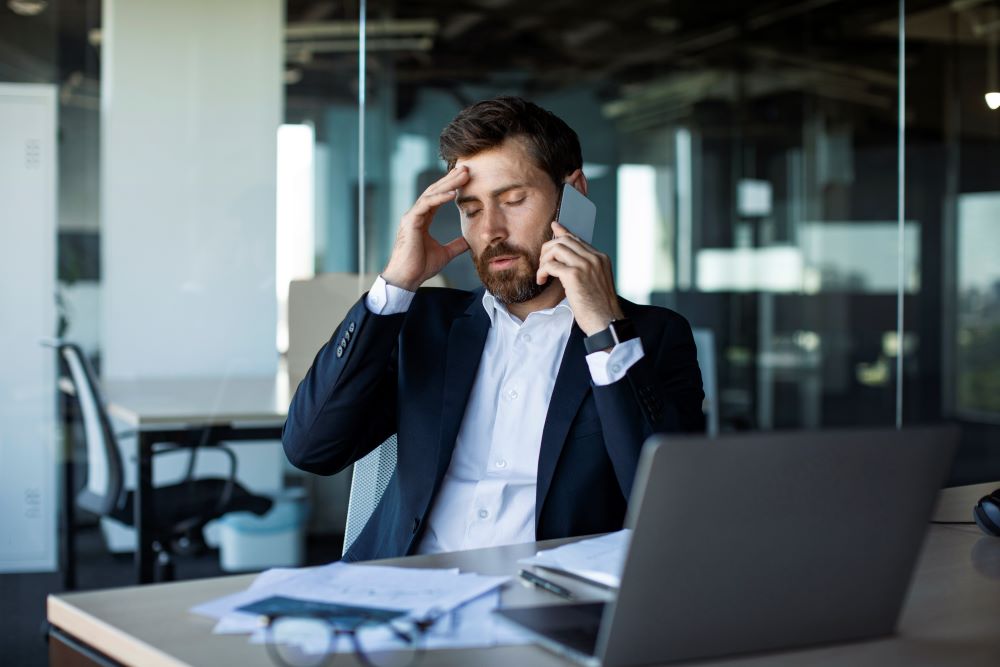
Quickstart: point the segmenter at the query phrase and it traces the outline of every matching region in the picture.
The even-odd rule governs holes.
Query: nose
[[[486,247],[491,246],[507,238],[507,224],[505,216],[498,206],[491,203],[482,208],[481,216],[480,233]]]

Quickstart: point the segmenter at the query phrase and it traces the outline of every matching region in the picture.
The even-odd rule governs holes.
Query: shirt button
[[[478,515],[480,519],[485,519],[489,517],[489,511],[485,509],[481,509],[478,511]]]
[[[521,336],[521,340],[526,343],[530,343],[531,341],[531,335],[526,333]]]
[[[515,400],[518,396],[518,392],[516,390],[512,389],[508,392],[508,396],[511,400]]]
[[[618,364],[613,364],[611,367],[611,371],[614,373],[618,373],[621,369],[621,366]]]
[[[507,467],[507,462],[506,460],[501,458],[502,459],[497,459],[495,462],[495,466],[500,469],[503,469]]]

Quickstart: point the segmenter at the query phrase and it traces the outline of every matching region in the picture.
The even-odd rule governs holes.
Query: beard
[[[547,233],[533,249],[520,248],[503,241],[487,248],[479,255],[473,255],[474,264],[480,279],[487,290],[502,304],[523,303],[531,300],[540,295],[548,286],[551,281],[551,277],[543,284],[539,285],[535,280],[539,266],[541,246],[554,237],[552,231],[548,228]],[[490,260],[502,256],[517,256],[526,259],[527,269],[519,262],[514,267],[500,271],[492,271],[489,266]]]

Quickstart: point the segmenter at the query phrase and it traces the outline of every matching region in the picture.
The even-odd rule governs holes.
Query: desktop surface
[[[769,665],[1000,665],[1000,539],[983,536],[974,525],[931,525],[896,635],[878,640],[702,661],[696,664],[754,667]],[[249,644],[246,636],[212,636],[214,621],[188,613],[192,605],[247,588],[254,575],[235,576],[49,597],[48,619],[56,628],[124,664],[164,665],[238,664],[244,667],[273,665],[264,647]],[[558,541],[386,560],[383,564],[413,567],[456,567],[485,574],[507,574],[516,578],[502,593],[502,606],[560,604],[560,599],[548,592],[516,584],[517,560],[571,540]],[[565,665],[569,662],[534,645],[486,649],[434,651],[425,656],[422,665]],[[974,501],[999,484],[943,490],[935,520],[967,521]],[[557,580],[581,599],[603,599],[600,592],[565,577]],[[63,664],[58,641],[53,641],[53,664]],[[354,665],[350,656],[337,656],[337,665]]]

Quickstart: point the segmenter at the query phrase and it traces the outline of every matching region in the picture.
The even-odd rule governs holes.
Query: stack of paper
[[[605,588],[614,589],[619,587],[631,536],[631,530],[626,529],[599,537],[576,542],[553,549],[538,552],[535,556],[520,560],[520,564],[545,568],[565,574]]]
[[[450,648],[529,643],[529,636],[493,619],[492,610],[499,605],[499,588],[509,577],[486,576],[453,570],[403,568],[338,563],[324,566],[298,569],[273,569],[260,574],[247,590],[203,603],[192,608],[193,613],[217,619],[215,634],[250,634],[253,642],[265,641],[258,615],[236,611],[241,607],[276,596],[310,601],[370,608],[404,611],[416,618],[442,614],[441,620],[435,623],[426,639],[425,648]],[[344,643],[343,650],[350,650],[350,643]]]

